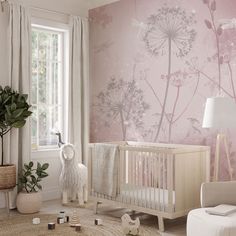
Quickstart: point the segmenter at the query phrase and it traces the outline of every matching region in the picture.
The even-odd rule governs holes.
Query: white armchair
[[[221,216],[211,215],[205,212],[206,208],[214,207],[220,204],[225,204],[236,205],[236,181],[229,182],[214,182],[206,183],[202,184],[201,191],[201,204],[202,208],[196,209],[189,212],[187,222],[187,236],[236,236],[236,213],[231,214],[227,216]]]

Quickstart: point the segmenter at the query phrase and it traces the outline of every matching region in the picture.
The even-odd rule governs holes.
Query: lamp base
[[[219,170],[220,152],[220,148],[222,143],[223,143],[227,159],[228,168],[230,179],[231,180],[233,180],[233,171],[230,160],[229,148],[228,147],[228,142],[227,138],[225,134],[219,133],[217,136],[216,144],[215,157],[214,172],[213,181],[218,181],[219,174]]]

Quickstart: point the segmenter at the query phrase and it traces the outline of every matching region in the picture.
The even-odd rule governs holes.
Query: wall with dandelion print
[[[236,18],[236,0],[122,0],[118,2],[94,9],[89,12],[90,18],[90,53],[91,75],[91,127],[90,142],[125,140],[132,140],[152,142],[178,143],[204,145],[210,145],[214,149],[217,130],[202,129],[201,126],[206,98],[218,95],[220,93],[236,100]],[[236,178],[236,130],[229,130],[228,134],[230,141],[231,162],[234,168],[234,178]],[[222,180],[229,179],[226,160],[222,158],[220,175]]]

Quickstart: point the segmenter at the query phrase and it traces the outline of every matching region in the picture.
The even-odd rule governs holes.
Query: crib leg
[[[79,206],[84,206],[84,199],[83,186],[80,190],[79,188],[78,194],[78,198]]]
[[[99,202],[95,202],[94,207],[94,214],[97,214],[98,210],[98,208]]]
[[[63,191],[62,196],[62,204],[67,204],[68,202],[68,196],[67,191]]]
[[[158,217],[158,222],[159,230],[160,232],[164,232],[164,221],[163,217],[159,216]]]
[[[84,192],[83,190],[84,196],[84,202],[87,203],[88,201],[88,191],[87,186],[84,186],[83,188]]]
[[[74,191],[72,192],[72,196],[71,200],[72,202],[76,200],[76,192]]]

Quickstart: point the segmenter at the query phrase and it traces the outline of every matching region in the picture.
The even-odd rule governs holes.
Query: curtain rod
[[[37,10],[50,13],[57,14],[65,16],[69,17],[68,16],[73,15],[71,14],[62,12],[53,10],[51,10],[43,8],[30,6],[30,9]],[[88,17],[84,17],[78,16],[84,19],[90,19]],[[6,1],[8,0],[4,0]]]
[[[51,10],[43,8],[31,6],[28,7],[33,10],[37,10],[50,13],[63,15],[68,17],[72,14],[62,12],[60,11]],[[4,3],[9,3],[9,1],[7,0],[0,0],[1,2],[1,7],[3,13],[4,10]],[[82,17],[80,16],[81,18],[89,20],[88,19],[90,18],[86,17]]]

